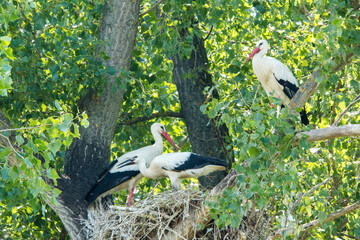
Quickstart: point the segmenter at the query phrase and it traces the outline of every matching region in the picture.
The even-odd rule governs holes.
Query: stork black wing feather
[[[90,204],[96,200],[100,195],[110,190],[140,174],[140,171],[132,170],[128,170],[130,171],[125,171],[112,173],[108,172],[99,182],[95,184],[91,190],[88,193],[85,198],[85,199],[89,205]]]
[[[192,153],[188,159],[186,161],[172,169],[170,170],[173,171],[178,171],[178,172],[191,169],[198,169],[204,167],[208,165],[215,165],[227,167],[227,166],[226,162],[220,159],[209,157],[207,157]]]
[[[98,179],[99,179],[98,181],[102,180],[103,178],[110,170],[117,162],[118,164],[118,160],[117,159],[115,160],[109,164],[105,170],[99,175]]]
[[[286,80],[276,78],[275,74],[273,74],[278,83],[284,87],[284,89],[283,90],[286,96],[290,98],[288,99],[292,99],[298,90],[299,88],[294,84]]]
[[[285,94],[290,99],[292,99],[298,90],[300,88],[296,86],[296,85],[285,80],[276,78],[275,74],[273,74],[275,78],[278,82],[280,84],[285,88],[283,90]],[[306,113],[305,106],[302,111],[300,113],[300,117],[301,121],[304,125],[308,125],[309,123],[309,121]]]

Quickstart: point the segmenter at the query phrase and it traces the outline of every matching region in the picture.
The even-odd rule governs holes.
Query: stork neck
[[[255,55],[253,58],[255,61],[259,59],[263,58],[267,51],[265,50],[267,49],[263,49],[261,50],[256,54]]]
[[[162,152],[160,154],[164,153],[163,152],[163,141],[162,137],[160,133],[156,131],[152,131],[152,134],[155,140],[155,142],[153,146],[158,150]]]

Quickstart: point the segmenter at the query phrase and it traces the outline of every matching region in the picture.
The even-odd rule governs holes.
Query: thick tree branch
[[[313,74],[306,82],[301,85],[299,89],[295,95],[291,100],[288,106],[290,110],[290,113],[295,114],[297,114],[295,109],[298,108],[302,108],[308,100],[313,94],[317,88],[319,84],[318,85],[317,80],[320,76],[319,74],[319,70],[318,70],[313,73]]]
[[[343,208],[336,211],[328,215],[326,219],[322,222],[318,219],[305,224],[300,225],[301,232],[303,232],[312,229],[312,228],[321,226],[321,225],[331,221],[344,215],[354,211],[355,210],[359,208],[360,208],[360,201]],[[278,230],[267,238],[267,240],[272,240],[277,239],[282,237],[282,234],[285,230],[288,236],[295,233],[298,228],[289,228],[287,229],[280,229]]]
[[[168,111],[166,112],[158,112],[154,113],[149,116],[143,116],[132,119],[122,121],[121,124],[122,125],[131,125],[140,122],[142,122],[157,118],[164,117],[170,117],[179,118],[183,118],[183,116],[181,113],[177,112]]]
[[[320,76],[319,70],[316,70],[312,75],[306,82],[301,85],[299,89],[295,95],[291,100],[288,106],[291,114],[297,114],[296,112],[296,108],[303,108],[303,107],[308,100],[313,94],[319,85],[320,84],[316,81]],[[354,54],[352,51],[351,53],[347,54],[345,60],[336,65],[332,70],[332,74],[342,69],[348,64],[351,62],[351,59]]]
[[[320,129],[316,129],[299,133],[295,135],[295,141],[302,137],[301,136],[301,135],[305,135],[309,136],[307,139],[308,142],[312,142],[326,140],[334,138],[342,137],[359,136],[360,134],[360,124],[351,124],[347,125],[336,127],[331,126],[331,127],[324,128]]]

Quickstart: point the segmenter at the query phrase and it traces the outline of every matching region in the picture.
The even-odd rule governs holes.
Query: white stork
[[[254,72],[268,96],[273,93],[275,97],[279,98],[282,102],[283,105],[287,106],[290,102],[290,101],[299,89],[299,85],[296,79],[293,75],[289,68],[278,60],[274,58],[266,56],[265,55],[268,50],[268,42],[265,40],[261,40],[257,42],[257,43],[255,48],[249,56],[245,61],[245,63],[253,57],[252,64]],[[305,107],[300,113],[301,122],[306,125],[308,125],[309,121],[307,117]]]
[[[134,156],[138,156],[146,160],[146,161],[150,161],[157,156],[163,154],[163,141],[161,135],[163,135],[172,145],[176,150],[177,147],[166,131],[164,125],[160,123],[154,123],[151,127],[151,132],[155,139],[155,144],[141,148],[124,154],[112,162],[107,168],[100,176],[98,182],[94,186],[88,193],[85,198],[85,199],[89,205],[97,199],[105,196],[115,191],[120,191],[124,189],[129,189],[128,202],[129,206],[132,206],[134,202],[133,199],[133,195],[134,189],[138,184],[143,176],[142,176],[137,165],[128,165],[124,164],[126,160],[133,158]]]
[[[130,166],[133,164],[138,165],[140,171],[145,177],[154,179],[155,178],[159,178],[166,177],[170,178],[171,183],[173,190],[179,189],[181,181],[185,178],[195,178],[206,175],[214,171],[219,170],[225,170],[227,166],[226,162],[222,160],[215,158],[207,157],[199,155],[189,152],[178,152],[176,153],[169,153],[160,155],[149,161],[149,160],[139,156],[135,156],[127,161]]]

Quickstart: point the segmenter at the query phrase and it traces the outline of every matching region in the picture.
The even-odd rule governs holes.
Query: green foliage
[[[228,127],[232,143],[227,149],[233,149],[236,160],[232,167],[238,172],[236,187],[226,190],[221,198],[209,202],[212,217],[220,228],[231,226],[236,229],[250,210],[263,211],[272,219],[271,230],[299,225],[317,219],[324,220],[328,214],[346,205],[359,200],[358,164],[359,154],[359,138],[342,138],[310,144],[303,138],[293,145],[293,135],[301,131],[329,126],[350,103],[360,91],[358,68],[360,51],[359,12],[354,10],[348,1],[333,0],[325,1],[280,1],[212,0],[206,1],[170,0],[161,2],[158,10],[151,11],[141,17],[131,68],[120,73],[126,82],[122,110],[112,146],[112,159],[132,150],[153,143],[150,128],[152,122],[160,120],[150,118],[155,113],[181,112],[175,85],[171,82],[173,63],[169,58],[175,54],[188,59],[195,50],[192,43],[195,35],[204,39],[209,62],[207,71],[212,75],[215,86],[205,91],[209,96],[215,88],[222,97],[203,104],[200,109],[211,118],[220,116],[219,121]],[[0,202],[2,239],[39,239],[56,238],[62,226],[59,220],[45,204],[46,196],[55,203],[59,190],[53,189],[44,181],[44,177],[55,182],[62,172],[64,156],[74,137],[79,137],[79,126],[89,126],[85,115],[77,116],[80,107],[77,100],[86,93],[89,87],[102,88],[105,76],[118,74],[114,66],[105,67],[102,60],[109,58],[104,53],[96,50],[101,43],[96,38],[98,31],[103,1],[13,0],[0,2],[0,108],[19,130],[2,132],[0,138],[13,140],[17,147],[0,146]],[[301,84],[316,70],[320,69],[319,87],[306,106],[312,126],[301,126],[297,116],[290,116],[296,127],[287,122],[288,110],[283,108],[278,118],[275,109],[270,108],[270,102],[253,73],[250,63],[242,64],[258,39],[266,38],[270,44],[269,54],[289,66]],[[360,238],[359,211],[349,215],[323,225],[324,232],[313,230],[308,233],[315,239],[331,239],[342,233]],[[184,121],[165,116],[161,121],[177,144],[187,134]],[[170,189],[167,180],[142,180],[134,200],[143,198],[156,187],[154,193]],[[342,119],[339,124],[359,123],[358,105],[354,105]],[[351,63],[334,71],[335,67],[342,64],[349,52],[354,55]],[[143,11],[154,5],[156,1],[141,1]],[[132,120],[145,116],[152,120],[128,125]],[[122,204],[126,201],[126,192],[117,195],[116,202]],[[181,151],[191,151],[190,143],[186,143]],[[315,189],[311,188],[329,178],[330,180]],[[166,145],[166,151],[170,151],[170,145]],[[270,101],[276,103],[276,97]]]
[[[18,1],[14,0],[3,4],[8,11],[2,14],[10,14],[11,16],[3,26],[1,34],[10,37],[12,42],[2,40],[1,53],[6,53],[7,61],[11,61],[12,75],[12,87],[8,97],[0,99],[2,109],[6,109],[10,115],[14,115],[23,119],[34,118],[45,113],[36,113],[35,109],[41,109],[50,105],[56,100],[60,101],[76,109],[76,101],[86,90],[90,86],[102,86],[106,70],[101,61],[105,57],[103,53],[95,54],[97,46],[101,43],[93,39],[96,34],[103,3],[90,1],[75,2],[71,1]],[[1,68],[9,73],[10,69],[4,62]],[[10,89],[11,80],[7,79],[5,88]],[[108,74],[113,74],[113,69],[108,69]]]
[[[7,94],[8,90],[12,88],[11,83],[12,85],[12,80],[10,76],[12,67],[10,66],[9,59],[14,59],[14,57],[12,53],[12,49],[9,46],[11,39],[11,38],[7,36],[3,36],[1,37],[0,38],[0,55],[2,55],[7,56],[4,58],[0,57],[0,96],[7,96]]]
[[[310,1],[292,1],[285,4],[272,2],[258,1],[232,5],[231,10],[227,0],[218,5],[212,5],[224,11],[216,17],[227,21],[220,27],[214,26],[213,33],[206,42],[211,64],[211,70],[221,96],[221,101],[214,100],[210,103],[202,106],[202,110],[211,117],[221,115],[221,122],[227,124],[233,140],[232,149],[234,149],[237,160],[233,167],[239,174],[236,185],[231,191],[225,191],[223,198],[208,204],[212,209],[212,215],[219,227],[230,226],[237,228],[240,224],[242,218],[250,210],[265,211],[276,220],[272,223],[275,228],[296,227],[303,223],[316,219],[324,220],[328,214],[342,207],[339,203],[347,199],[354,202],[359,200],[356,175],[357,162],[353,161],[359,158],[358,139],[340,139],[310,144],[302,138],[297,146],[292,145],[295,130],[284,118],[288,114],[286,109],[282,109],[280,117],[276,118],[276,111],[270,108],[269,100],[253,74],[250,64],[243,65],[244,60],[251,51],[256,41],[262,38],[268,39],[271,44],[269,55],[276,57],[289,66],[301,83],[317,69],[321,70],[321,83],[318,90],[306,105],[311,123],[323,127],[329,126],[354,98],[359,93],[358,72],[360,42],[357,36],[359,32],[358,13],[349,5],[341,1],[322,1],[315,4]],[[339,229],[339,222],[331,222],[321,227],[326,230],[322,233],[314,231],[309,234],[317,239],[329,239],[343,231],[352,236],[358,236],[355,226],[359,226],[360,222],[349,216],[347,224]],[[348,53],[354,53],[353,62],[340,71],[334,72],[334,67],[340,64]],[[359,116],[356,111],[342,118],[341,124],[359,123]],[[330,182],[323,185],[309,196],[302,198],[300,193],[304,194],[317,184],[322,182],[328,177],[332,178]],[[296,124],[297,132],[307,130],[304,126]],[[293,205],[299,197],[301,201],[295,206]],[[292,120],[298,124],[297,115]],[[235,208],[234,199],[238,199]],[[211,14],[206,18],[211,19]],[[354,213],[357,217],[359,212]]]
[[[40,237],[45,239],[57,233],[57,228],[62,225],[54,214],[46,205],[45,201],[50,201],[54,204],[57,204],[56,197],[62,192],[56,188],[59,175],[63,165],[63,159],[66,150],[70,145],[74,137],[80,137],[78,127],[74,122],[78,122],[87,125],[86,114],[76,118],[70,113],[64,112],[57,117],[51,117],[40,120],[30,119],[26,127],[12,130],[4,129],[0,131],[0,138],[9,140],[4,142],[9,143],[13,137],[16,145],[0,146],[0,171],[1,175],[0,182],[0,206],[3,218],[0,223],[3,227],[2,235],[0,235],[2,239],[17,239],[26,238],[39,239]],[[55,187],[54,189],[45,181],[50,181],[54,183]],[[56,220],[48,222],[49,218]]]

